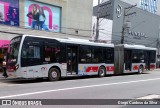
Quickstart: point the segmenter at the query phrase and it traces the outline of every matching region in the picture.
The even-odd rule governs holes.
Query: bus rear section
[[[135,72],[142,73],[146,70],[152,70],[156,68],[156,48],[152,48],[143,46],[135,45],[117,45],[113,48],[115,48],[115,74],[130,73]]]

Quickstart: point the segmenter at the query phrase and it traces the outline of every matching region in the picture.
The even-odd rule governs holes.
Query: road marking
[[[0,88],[8,86],[16,86],[19,85],[17,86],[21,85],[25,85],[23,84],[14,84],[14,85],[11,83],[0,82]]]
[[[18,97],[22,96],[26,96],[30,95],[39,94],[53,92],[64,91],[71,90],[80,89],[87,88],[100,87],[104,86],[119,85],[126,84],[135,83],[144,82],[153,81],[160,80],[160,78],[154,78],[156,79],[152,79],[140,80],[135,81],[123,82],[114,83],[102,84],[96,85],[82,86],[78,87],[64,88],[62,89],[48,90],[35,92],[27,93],[13,95],[3,96],[0,97],[0,99],[9,98]]]
[[[146,96],[137,98],[135,99],[160,99],[160,95],[150,95]]]

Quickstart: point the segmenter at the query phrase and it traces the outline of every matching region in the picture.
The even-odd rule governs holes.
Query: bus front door
[[[77,57],[78,47],[76,46],[67,46],[67,75],[77,75],[78,71],[78,66]]]
[[[146,56],[146,63],[145,61],[146,65],[146,69],[149,70],[150,70],[150,60],[151,52],[149,51],[147,51]]]

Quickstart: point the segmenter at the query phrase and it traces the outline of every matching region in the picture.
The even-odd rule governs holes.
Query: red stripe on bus
[[[155,69],[155,65],[150,65],[150,69]]]
[[[139,68],[139,66],[135,65],[134,67],[133,65],[133,70],[138,70]]]
[[[87,66],[86,72],[98,72],[98,66],[89,66],[88,68]]]
[[[108,72],[114,71],[114,66],[106,66],[107,73]]]

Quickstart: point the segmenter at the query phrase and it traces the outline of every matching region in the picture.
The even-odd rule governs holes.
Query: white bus
[[[47,78],[52,81],[58,80],[62,77],[76,76],[91,75],[98,75],[103,78],[105,75],[116,74],[120,74],[128,72],[137,72],[142,73],[146,67],[146,66],[151,65],[155,65],[156,53],[156,49],[147,47],[140,47],[136,48],[132,46],[127,45],[123,45],[115,46],[111,44],[108,44],[91,42],[88,40],[68,38],[69,39],[64,39],[38,36],[25,35],[21,36],[17,36],[11,40],[7,58],[7,73],[9,77],[24,78]],[[140,59],[141,51],[143,51],[145,57]],[[123,69],[119,71],[121,63],[123,63]],[[133,59],[133,54],[137,55],[137,59]],[[130,58],[126,58],[128,53],[129,57]],[[152,58],[146,60],[147,57]],[[126,62],[130,59],[130,63]]]

